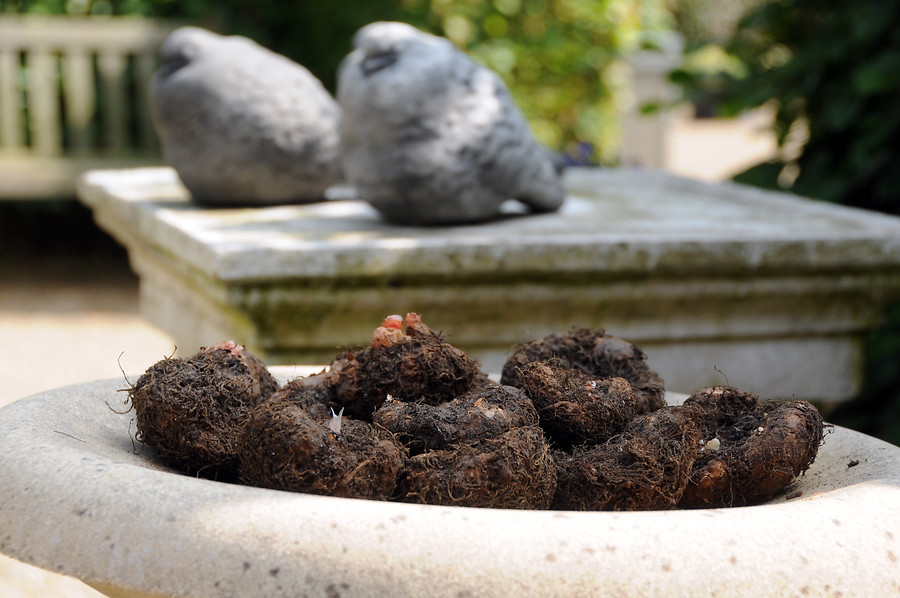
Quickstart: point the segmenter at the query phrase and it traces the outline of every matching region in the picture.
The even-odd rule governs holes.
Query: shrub
[[[782,154],[776,161],[756,166],[736,177],[739,181],[791,190],[797,194],[900,215],[900,111],[896,110],[900,89],[900,4],[889,0],[846,0],[824,3],[813,0],[772,0],[745,16],[727,49],[746,66],[746,77],[731,77],[722,89],[724,107],[732,113],[773,101],[777,108],[775,127]]]

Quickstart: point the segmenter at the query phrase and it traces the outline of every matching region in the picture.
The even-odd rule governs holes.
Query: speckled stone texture
[[[241,36],[224,37],[197,27],[184,27],[173,32],[160,49],[162,65],[153,78],[151,89],[151,108],[166,160],[173,167],[196,201],[206,204],[274,204],[320,199],[326,188],[340,180],[339,137],[340,108],[322,85],[306,68]]]
[[[502,81],[491,71],[478,65],[446,39],[432,36],[405,24],[381,22],[368,25],[355,34],[354,49],[340,67],[337,97],[344,113],[341,134],[344,167],[349,183],[390,222],[409,224],[438,224],[479,221],[497,216],[500,204],[513,197],[537,212],[555,211],[564,201],[564,190],[548,152],[536,143],[525,120]]]
[[[474,509],[334,498],[237,486],[175,474],[159,463],[150,449],[131,442],[130,414],[118,415],[109,408],[121,406],[124,381],[118,378],[45,392],[0,410],[0,553],[75,577],[116,598],[252,596],[256,597],[335,596],[374,597],[409,596],[457,597],[682,596],[890,596],[900,592],[900,448],[840,427],[827,436],[809,472],[767,505],[743,508],[619,513]],[[281,381],[310,373],[318,368],[272,367]]]

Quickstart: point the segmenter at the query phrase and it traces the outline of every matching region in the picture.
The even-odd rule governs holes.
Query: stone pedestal
[[[836,401],[853,396],[860,386],[863,335],[877,324],[887,304],[900,296],[900,219],[731,184],[714,185],[641,170],[574,169],[566,172],[567,200],[559,213],[525,216],[514,213],[490,224],[421,228],[386,225],[363,201],[351,200],[269,208],[205,209],[191,203],[172,170],[166,168],[89,172],[79,183],[80,199],[92,208],[97,222],[125,246],[141,282],[141,309],[151,321],[175,337],[182,353],[232,337],[271,363],[327,363],[340,348],[367,343],[373,329],[387,314],[414,311],[495,372],[517,343],[576,326],[603,328],[641,346],[671,391],[691,392],[711,384],[727,383],[768,397]]]

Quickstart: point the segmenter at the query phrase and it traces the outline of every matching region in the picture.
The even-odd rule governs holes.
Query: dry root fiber
[[[375,413],[374,422],[393,433],[409,450],[413,456],[427,450],[442,449],[450,445],[494,438],[514,428],[538,425],[538,416],[532,403],[521,391],[513,387],[494,384],[472,390],[460,397],[436,406],[425,403],[411,403],[390,399]]]
[[[283,400],[269,401],[253,410],[244,428],[240,443],[242,481],[251,485],[276,489],[334,496],[387,500],[394,492],[397,476],[405,461],[405,450],[389,434],[366,422],[335,416],[313,417],[295,401]]]
[[[645,354],[636,346],[626,341],[606,334],[601,330],[595,331],[585,328],[574,328],[566,333],[554,334],[519,346],[503,367],[501,383],[519,386],[519,370],[526,363],[537,361],[550,361],[556,367],[579,370],[597,379],[616,377],[625,378],[633,387],[639,400],[638,413],[649,413],[665,405],[663,380],[647,366]]]
[[[462,351],[452,346],[438,333],[430,329],[414,314],[407,314],[405,335],[396,325],[396,316],[389,317],[374,333],[372,345],[356,353],[346,353],[335,359],[331,365],[331,374],[335,379],[336,400],[350,416],[370,421],[374,412],[382,405],[388,395],[407,401],[421,401],[432,404],[438,404],[460,396],[473,385],[479,372],[479,365]]]
[[[629,422],[622,434],[594,447],[578,447],[571,453],[555,452],[554,457],[557,464],[557,489],[552,508],[568,510],[638,510],[667,509],[675,507],[686,486],[697,451],[700,436],[699,419],[695,410],[678,407],[665,407],[648,415],[638,416]]]
[[[568,448],[583,444],[597,444],[619,433],[638,412],[638,399],[630,383],[623,378],[596,379],[580,370],[558,368],[547,362],[529,362],[517,368],[517,383],[538,410],[541,426],[557,448]]]
[[[823,421],[815,407],[804,401],[760,402],[752,395],[730,387],[719,386],[696,393],[685,401],[685,406],[698,410],[702,416],[701,447],[679,507],[690,508],[740,506],[760,503],[772,497],[809,468],[823,439]]]
[[[406,502],[492,508],[545,509],[549,507],[556,487],[556,471],[549,447],[539,427],[531,426],[513,429],[495,438],[452,446],[444,450],[428,451],[410,458],[398,482],[399,499]]]
[[[240,345],[228,341],[204,349],[188,359],[168,358],[156,363],[145,372],[130,391],[129,396],[136,413],[137,439],[155,449],[162,460],[188,473],[229,480],[235,476],[238,461],[237,446],[240,428],[251,410],[270,396],[279,386],[263,363]]]

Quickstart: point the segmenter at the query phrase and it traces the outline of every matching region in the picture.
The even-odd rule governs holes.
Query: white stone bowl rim
[[[324,497],[232,485],[175,474],[155,461],[150,450],[133,444],[133,417],[112,412],[123,407],[126,383],[119,378],[56,389],[21,400],[0,410],[0,552],[25,562],[78,578],[108,595],[125,597],[298,596],[650,596],[898,595],[900,586],[900,448],[838,426],[827,436],[817,459],[807,474],[769,504],[745,508],[620,513],[498,510],[418,505]],[[281,380],[309,373],[308,367],[272,367]]]

